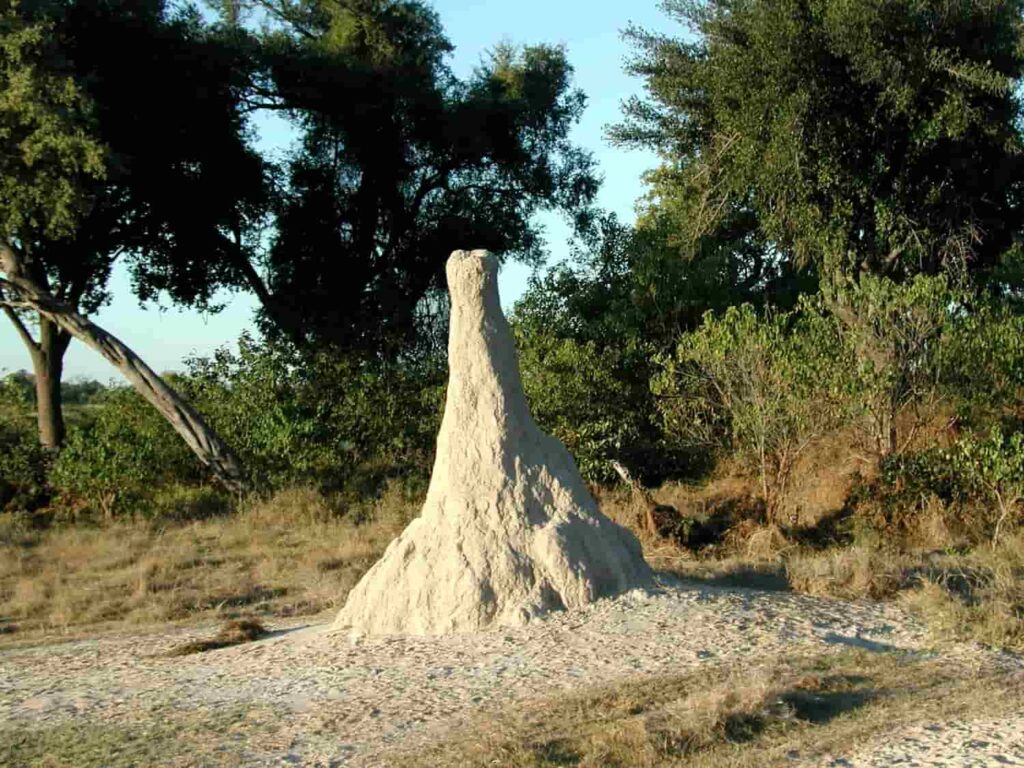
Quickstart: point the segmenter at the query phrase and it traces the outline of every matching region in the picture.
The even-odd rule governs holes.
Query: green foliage
[[[609,458],[618,458],[649,480],[702,473],[707,467],[707,454],[684,450],[663,435],[650,385],[656,354],[674,349],[679,333],[699,326],[706,310],[723,311],[733,303],[774,301],[788,305],[794,303],[801,282],[777,270],[777,265],[763,264],[751,272],[723,246],[686,261],[654,231],[623,226],[612,216],[604,216],[574,244],[573,260],[532,278],[529,288],[515,306],[513,320],[527,395],[540,424],[564,440],[579,460],[587,477],[594,480],[610,478]]]
[[[650,98],[629,103],[626,122],[612,133],[619,142],[657,149],[666,160],[650,177],[652,215],[669,228],[680,251],[693,255],[709,240],[769,258],[895,275],[972,270],[996,265],[1019,233],[1024,212],[1019,191],[1024,168],[1016,86],[1024,70],[1024,29],[1021,0],[931,3],[906,0],[666,0],[665,10],[697,35],[675,38],[630,29],[637,53],[630,70],[645,79]]]
[[[264,193],[262,161],[248,149],[239,94],[248,77],[237,41],[203,25],[194,13],[173,11],[161,0],[138,2],[87,3],[21,3],[6,14],[2,40],[13,89],[5,90],[0,113],[16,127],[0,153],[0,185],[40,198],[30,207],[19,197],[2,196],[3,205],[23,212],[17,227],[5,230],[32,258],[34,280],[89,312],[106,300],[106,286],[112,265],[120,257],[131,264],[137,296],[154,299],[161,291],[184,304],[207,305],[217,287],[237,280],[230,260],[241,254],[236,234],[259,216]],[[35,215],[40,206],[49,206],[50,214]]]
[[[102,145],[90,131],[92,119],[91,103],[75,79],[58,67],[51,22],[27,20],[16,2],[0,14],[0,184],[0,239],[22,238],[30,231],[38,231],[51,238],[65,236],[73,232],[88,202],[83,187],[105,177],[105,153]]]
[[[429,471],[444,391],[444,370],[435,359],[407,360],[393,366],[377,366],[324,354],[300,355],[286,345],[271,343],[261,344],[243,336],[237,355],[223,349],[212,358],[190,360],[185,390],[211,424],[238,451],[256,488],[279,488],[294,484],[315,484],[329,489],[358,488],[375,493],[389,476],[425,477]]]
[[[543,429],[563,441],[575,458],[584,477],[592,481],[607,480],[613,476],[609,460],[617,458],[632,463],[640,457],[649,461],[657,457],[641,455],[646,450],[651,453],[649,415],[643,408],[650,400],[645,386],[634,378],[636,371],[648,370],[647,360],[642,349],[601,347],[592,341],[582,342],[548,333],[535,332],[525,335],[522,326],[515,326],[523,385],[535,419]]]
[[[47,474],[52,456],[41,447],[32,429],[22,424],[15,428],[0,421],[0,512],[31,512],[46,504],[50,497]]]
[[[843,423],[850,413],[850,362],[845,354],[836,322],[807,301],[791,314],[771,311],[761,315],[750,305],[731,307],[720,317],[708,312],[700,329],[683,336],[674,355],[662,358],[662,368],[652,383],[667,432],[686,443],[708,449],[734,452],[756,469],[770,520],[778,518],[797,459],[821,436]]]
[[[1007,435],[998,427],[993,427],[987,436],[981,439],[971,436],[959,440],[952,451],[947,454],[952,469],[964,489],[981,497],[994,505],[999,516],[993,527],[993,541],[997,544],[1002,528],[1008,523],[1013,524],[1019,515],[1024,498],[1024,433],[1018,431]]]
[[[587,222],[597,186],[591,157],[572,143],[568,134],[583,112],[585,96],[572,86],[572,70],[565,51],[557,46],[497,46],[466,79],[456,77],[446,60],[451,48],[435,11],[414,0],[343,0],[332,2],[248,2],[266,14],[271,24],[251,38],[261,52],[261,88],[253,98],[283,111],[300,133],[298,144],[277,182],[287,191],[274,208],[275,234],[263,261],[268,277],[263,304],[265,329],[286,333],[293,342],[328,343],[342,350],[395,351],[424,330],[424,303],[441,300],[444,263],[453,248],[487,248],[502,256],[537,264],[545,250],[533,214],[544,209],[561,211],[581,226]],[[333,279],[339,268],[347,275],[344,281]]]
[[[428,477],[444,391],[444,370],[435,360],[408,360],[400,366],[380,368],[323,355],[301,355],[285,345],[258,343],[243,336],[237,355],[224,348],[212,357],[188,360],[188,375],[172,377],[171,382],[191,399],[207,421],[238,450],[253,489],[264,493],[298,485],[374,496],[393,477],[420,483]],[[200,467],[164,419],[131,389],[115,388],[103,392],[73,428],[48,478],[63,510],[112,516],[139,514],[167,519],[191,519],[221,513],[228,501],[222,493],[204,486]]]
[[[906,283],[897,283],[885,277],[862,275],[857,282],[840,281],[838,287],[832,286],[825,293],[825,301],[838,320],[844,344],[853,356],[855,389],[866,419],[869,437],[878,456],[882,457],[902,451],[932,413],[934,406],[945,393],[945,371],[950,362],[948,348],[953,328],[962,320],[967,295],[950,287],[946,277],[918,275]],[[901,421],[906,434],[901,436]]]
[[[945,340],[943,370],[947,390],[954,399],[962,419],[976,427],[999,421],[1019,407],[1024,400],[1024,315],[1013,305],[991,299],[972,307],[972,311],[958,316],[951,332]]]
[[[16,373],[0,378],[0,512],[29,512],[45,504],[50,499],[46,475],[51,457],[40,446],[36,436],[30,394],[23,385],[23,378]]]
[[[198,466],[185,444],[177,437],[168,422],[135,392],[126,388],[115,388],[106,392],[90,418],[69,429],[67,441],[54,463],[49,480],[58,497],[58,505],[72,513],[89,512],[108,518],[130,513],[148,516],[153,514],[152,499],[159,489],[181,482],[199,483],[200,479]]]
[[[1024,432],[1008,433],[994,425],[986,435],[964,433],[948,448],[932,447],[920,452],[889,456],[882,461],[880,476],[872,488],[863,489],[851,501],[859,517],[881,532],[892,535],[912,536],[920,525],[922,516],[929,509],[939,509],[945,526],[975,543],[990,535],[997,542],[1001,531],[1017,522],[1024,497]]]
[[[656,421],[654,404],[649,385],[653,351],[673,343],[679,325],[689,323],[710,301],[721,300],[724,307],[731,289],[717,272],[688,264],[657,250],[635,231],[618,223],[613,217],[603,217],[585,240],[575,243],[574,264],[563,263],[531,279],[528,289],[516,304],[512,316],[524,388],[539,425],[566,443],[587,479],[597,481],[612,478],[611,459],[623,461],[644,477],[657,478],[679,473],[681,457],[664,442]]]

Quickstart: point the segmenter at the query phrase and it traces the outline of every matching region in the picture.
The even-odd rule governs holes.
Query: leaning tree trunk
[[[97,351],[120,371],[137,392],[163,415],[205,466],[209,468],[216,478],[231,491],[240,492],[243,488],[241,466],[236,456],[193,408],[122,342],[43,289],[28,277],[20,256],[11,247],[0,244],[0,270],[6,273],[6,279],[0,277],[0,286],[8,296],[7,304],[35,310],[69,334]]]

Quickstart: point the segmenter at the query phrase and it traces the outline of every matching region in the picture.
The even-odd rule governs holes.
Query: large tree
[[[328,0],[216,3],[223,15],[219,23],[191,8],[152,0],[25,0],[4,15],[2,128],[11,139],[2,148],[6,259],[10,267],[5,310],[32,354],[38,387],[41,435],[46,445],[60,444],[60,366],[72,332],[30,300],[30,294],[84,317],[104,303],[110,271],[119,260],[130,268],[139,300],[161,297],[180,304],[209,308],[218,287],[251,290],[262,303],[265,326],[301,344],[327,342],[364,354],[405,344],[419,327],[440,281],[445,255],[456,247],[490,247],[508,257],[537,260],[543,246],[532,216],[540,208],[559,208],[584,223],[596,188],[591,159],[568,142],[568,131],[583,109],[583,95],[570,87],[571,70],[560,48],[501,48],[465,82],[454,77],[445,61],[450,48],[435,14],[420,2],[385,0]],[[298,131],[298,143],[280,168],[252,151],[249,117],[267,109],[286,117]]]
[[[124,260],[132,272],[136,296],[146,300],[163,291],[175,302],[206,307],[217,288],[235,279],[228,260],[245,246],[241,234],[259,212],[264,196],[263,163],[247,146],[239,95],[249,79],[237,44],[210,31],[195,12],[171,13],[160,0],[137,2],[31,2],[26,0],[0,16],[0,243],[0,303],[30,351],[34,368],[42,443],[55,448],[61,441],[60,384],[63,357],[72,336],[94,347],[119,368],[145,397],[163,412],[205,463],[228,484],[237,484],[238,466],[233,456],[186,403],[125,346],[84,317],[107,300],[107,280],[116,261]]]
[[[917,272],[972,271],[993,266],[1017,243],[1024,213],[1024,156],[1020,132],[1019,80],[1024,69],[1024,4],[1019,0],[985,0],[981,2],[929,2],[901,0],[665,0],[664,9],[690,29],[685,37],[661,36],[634,29],[628,33],[638,50],[630,69],[645,79],[649,97],[628,103],[626,122],[613,132],[617,141],[658,149],[665,161],[651,176],[651,217],[670,230],[673,244],[686,254],[693,254],[710,241],[753,250],[748,256],[836,267],[852,273],[865,270],[897,277]]]
[[[267,324],[301,343],[323,343],[375,353],[406,343],[418,325],[425,298],[442,285],[444,260],[454,248],[489,248],[505,257],[536,262],[544,248],[533,214],[543,208],[558,209],[583,224],[597,188],[591,157],[570,143],[568,133],[583,111],[584,95],[571,87],[571,69],[561,48],[498,46],[466,81],[455,77],[448,65],[449,44],[436,14],[419,0],[276,0],[225,3],[225,21],[240,30],[263,23],[255,33],[264,66],[248,94],[250,108],[274,110],[290,119],[300,137],[286,164],[275,207],[275,229],[266,251],[240,267],[252,291],[261,298]]]

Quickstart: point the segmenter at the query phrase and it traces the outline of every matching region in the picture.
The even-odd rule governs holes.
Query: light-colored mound
[[[483,251],[456,251],[448,261],[447,274],[452,303],[449,348],[450,379],[431,483],[422,513],[390,546],[382,558],[352,591],[334,626],[365,634],[436,634],[477,630],[493,625],[519,625],[547,611],[580,607],[596,599],[651,585],[652,575],[634,535],[601,514],[583,482],[573,458],[559,441],[541,432],[532,419],[522,389],[513,340],[497,296],[497,259]]]

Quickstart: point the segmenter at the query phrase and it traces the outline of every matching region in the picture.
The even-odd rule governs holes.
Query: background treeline
[[[221,515],[302,486],[339,517],[398,486],[413,496],[425,487],[444,396],[446,308],[441,269],[454,247],[488,247],[508,258],[539,264],[544,246],[533,213],[557,209],[574,223],[572,257],[536,274],[512,313],[525,388],[538,423],[568,444],[588,481],[607,484],[618,459],[664,502],[654,528],[642,530],[651,556],[682,567],[738,559],[808,591],[884,597],[910,590],[951,623],[998,643],[1024,639],[1024,141],[1020,93],[1024,64],[1024,3],[1014,0],[965,3],[906,0],[666,0],[664,10],[683,24],[678,37],[628,30],[636,54],[628,66],[647,86],[608,135],[617,146],[654,149],[660,158],[635,225],[625,225],[593,206],[598,183],[591,158],[568,139],[584,104],[562,49],[500,47],[468,80],[447,69],[448,43],[432,10],[414,1],[219,2],[213,6],[24,2],[3,17],[1,128],[38,154],[3,150],[6,274],[0,301],[30,348],[34,374],[7,376],[0,391],[0,505],[28,521],[181,520]],[[165,383],[232,455],[230,483],[202,453],[185,445],[143,387],[53,386],[73,330],[67,310],[90,312],[104,302],[111,268],[123,260],[133,272],[136,294],[209,309],[219,288],[249,291],[260,299],[259,332],[211,358],[191,360]],[[299,136],[282,164],[257,152],[246,129],[251,115],[265,109],[289,119]],[[121,99],[116,77],[145,68],[176,86],[154,102]],[[197,65],[194,81],[166,71],[146,51],[146,35]],[[608,509],[631,525],[638,519],[622,495],[599,491]],[[211,109],[204,119],[165,126],[166,110],[188,116],[197,100]],[[130,16],[131,48],[113,46],[108,36],[124,34]]]

